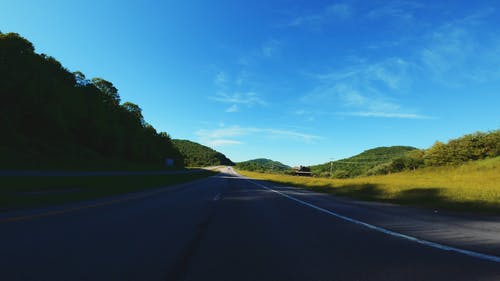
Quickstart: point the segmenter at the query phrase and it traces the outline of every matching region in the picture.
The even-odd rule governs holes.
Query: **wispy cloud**
[[[263,44],[261,48],[262,55],[265,57],[273,57],[279,50],[281,43],[281,42],[275,39],[270,39]]]
[[[500,73],[498,66],[500,63],[500,41],[495,34],[489,34],[483,28],[483,19],[491,15],[491,9],[473,14],[466,18],[444,24],[440,26],[427,35],[424,39],[428,43],[420,50],[419,55],[421,65],[431,74],[431,78],[436,81],[449,86],[460,86],[465,83],[478,82],[482,82],[500,78]]]
[[[223,139],[213,139],[206,142],[205,143],[205,144],[211,147],[218,147],[236,145],[243,144],[242,142],[233,140]]]
[[[257,93],[253,92],[228,94],[223,92],[219,92],[214,96],[211,97],[211,99],[219,102],[226,103],[234,104],[234,105],[238,104],[250,106],[250,107],[256,105],[266,106],[267,104]]]
[[[410,1],[390,1],[392,2],[387,2],[369,11],[366,16],[370,19],[375,19],[394,18],[403,20],[408,21],[414,19],[414,13],[417,9],[422,7],[422,4]]]
[[[245,143],[242,139],[250,137],[254,138],[277,139],[281,140],[288,140],[306,143],[313,143],[316,141],[321,139],[321,137],[314,135],[288,130],[268,128],[247,127],[233,126],[231,127],[226,127],[210,130],[205,129],[195,132],[200,142],[212,146],[219,146],[241,144]]]
[[[334,4],[327,6],[326,10],[326,14],[337,18],[344,19],[350,18],[353,12],[352,7],[347,4],[343,4],[341,3],[339,4]]]
[[[404,96],[404,92],[412,85],[414,73],[416,71],[415,66],[407,61],[400,58],[391,58],[381,62],[369,64],[363,62],[357,65],[349,67],[341,71],[336,71],[324,74],[311,75],[318,82],[318,86],[310,92],[301,97],[301,102],[307,105],[316,107],[315,113],[328,112],[337,115],[368,117],[374,117],[416,119],[423,119],[427,117],[410,111],[397,102],[398,97]]]
[[[342,70],[322,74],[310,75],[325,83],[331,82],[346,81],[371,84],[376,83],[381,83],[383,87],[393,90],[403,90],[413,82],[412,74],[416,71],[416,66],[410,62],[398,57],[394,57],[375,63],[367,63],[362,60],[357,64]]]
[[[219,87],[224,87],[228,82],[228,78],[226,73],[222,71],[221,71],[217,73],[214,78],[214,84],[218,86]]]
[[[327,23],[335,19],[340,20],[345,20],[351,17],[353,13],[353,9],[350,5],[343,3],[339,3],[326,6],[323,10],[317,13],[313,13],[305,15],[301,15],[296,17],[288,23],[288,26],[307,26],[305,25],[314,26],[319,26]]]
[[[226,109],[226,112],[230,113],[235,112],[239,111],[238,110],[238,106],[235,104],[233,104],[233,105]]]
[[[248,82],[249,74],[245,71],[241,71],[233,80],[225,71],[218,71],[215,75],[213,80],[217,90],[216,94],[209,97],[210,100],[230,105],[224,112],[231,113],[239,112],[242,106],[250,108],[256,106],[267,106],[268,104],[259,94],[253,91],[241,91],[242,89],[247,88],[252,84]]]
[[[418,114],[406,113],[397,113],[377,112],[347,112],[343,113],[339,113],[339,115],[355,116],[364,117],[388,118],[410,119],[433,119],[433,118],[426,116]]]

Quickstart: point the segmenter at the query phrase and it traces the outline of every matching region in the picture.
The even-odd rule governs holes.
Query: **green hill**
[[[385,163],[389,163],[393,160],[407,155],[409,152],[417,150],[416,148],[407,146],[392,146],[390,147],[379,147],[367,150],[357,155],[347,158],[310,167],[313,175],[320,176],[331,176],[337,178],[350,178],[365,175],[374,167]]]
[[[263,158],[259,158],[259,159],[250,160],[242,162],[236,163],[236,168],[238,169],[250,171],[273,172],[283,172],[291,169],[291,167],[277,161],[275,161],[268,159]]]
[[[212,149],[208,147],[188,140],[184,140],[174,139],[173,142],[174,146],[178,149],[184,158],[184,162],[186,166],[195,167],[201,167],[223,165],[229,165],[231,166],[235,164],[223,154]]]
[[[429,166],[420,168],[414,171],[406,171],[384,175],[344,179],[335,179],[302,177],[241,171],[242,175],[279,184],[309,188],[315,191],[325,192],[341,196],[346,196],[364,200],[371,200],[444,209],[487,212],[493,214],[500,214],[500,198],[499,194],[500,172],[500,157],[489,157],[484,159],[465,162],[460,165]]]
[[[50,168],[65,169],[100,168],[121,169],[127,167],[162,167],[166,157],[174,160],[175,165],[182,166],[182,158],[178,150],[174,148],[167,133],[157,131],[144,120],[139,106],[130,102],[121,102],[118,90],[112,83],[101,78],[87,79],[82,72],[69,72],[61,63],[51,56],[36,53],[33,44],[16,33],[0,33],[0,133],[0,168],[15,169],[21,168],[44,169]]]
[[[450,140],[446,143],[441,142],[437,142],[430,148],[423,150],[418,150],[410,152],[406,155],[392,160],[388,163],[384,163],[377,166],[368,171],[367,175],[387,174],[409,170],[415,170],[419,168],[437,166],[454,166],[473,161],[500,156],[500,130],[496,130],[489,132],[477,132],[472,134],[468,134],[458,138]]]

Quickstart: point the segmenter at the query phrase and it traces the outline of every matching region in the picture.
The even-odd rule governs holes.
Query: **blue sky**
[[[18,32],[34,43],[37,52],[52,55],[71,71],[82,71],[88,78],[101,77],[114,83],[124,101],[131,101],[140,105],[146,120],[160,131],[166,131],[174,138],[189,139],[209,146],[222,152],[235,161],[264,157],[292,165],[321,163],[350,156],[376,146],[409,145],[421,148],[429,147],[437,140],[443,141],[477,131],[500,129],[500,4],[495,1],[383,1],[85,1],[46,1],[4,0],[0,5],[0,32]]]

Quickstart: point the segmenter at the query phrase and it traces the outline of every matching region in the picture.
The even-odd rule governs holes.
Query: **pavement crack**
[[[207,214],[201,222],[197,224],[193,238],[189,241],[181,252],[177,261],[167,275],[166,281],[174,281],[185,280],[187,274],[190,268],[191,264],[193,258],[200,246],[203,238],[206,234],[213,219],[215,211],[215,205],[213,200],[209,205]]]

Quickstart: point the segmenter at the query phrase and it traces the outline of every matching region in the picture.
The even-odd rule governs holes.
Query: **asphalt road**
[[[399,233],[471,251],[493,258],[500,256],[500,220],[496,218],[481,219],[473,217],[461,219],[448,215],[436,215],[406,208],[357,202],[246,179],[233,174],[230,169],[227,173],[138,196],[126,196],[109,204],[102,203],[56,210],[37,210],[0,215],[0,280],[259,280],[500,280],[500,262],[423,244],[393,234]],[[360,221],[392,230],[392,234],[362,225]]]

